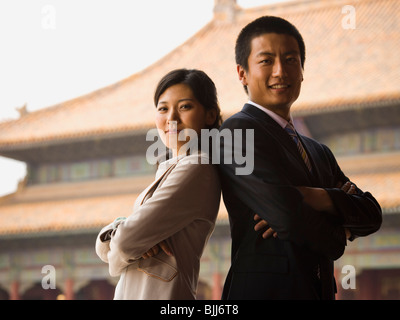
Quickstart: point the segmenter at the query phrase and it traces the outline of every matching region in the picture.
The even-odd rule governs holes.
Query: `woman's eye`
[[[159,112],[163,112],[167,111],[167,108],[165,107],[158,107],[157,111]]]
[[[189,104],[183,104],[185,105],[181,105],[180,108],[181,109],[186,110],[191,108],[191,105]]]

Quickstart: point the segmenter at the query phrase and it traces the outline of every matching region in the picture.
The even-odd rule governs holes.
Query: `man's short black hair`
[[[298,44],[300,52],[302,69],[304,69],[305,55],[305,46],[304,41],[300,33],[295,26],[283,18],[272,16],[263,16],[250,23],[242,29],[237,39],[235,49],[235,55],[236,63],[244,68],[245,71],[248,71],[248,59],[251,52],[251,43],[254,38],[267,33],[273,33],[290,35],[294,37]]]

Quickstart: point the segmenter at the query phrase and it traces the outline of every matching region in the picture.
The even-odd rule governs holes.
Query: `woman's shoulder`
[[[185,156],[178,160],[178,164],[182,165],[195,164],[204,165],[211,164],[211,158],[208,153],[204,152],[192,152],[194,153]]]
[[[210,156],[206,153],[202,152],[197,152],[192,154],[186,155],[178,160],[175,167],[173,171],[180,174],[184,174],[185,176],[206,177],[210,177],[211,176],[217,178],[218,172],[216,164],[212,164],[212,160]]]
[[[185,177],[201,176],[218,175],[218,173],[216,165],[212,163],[211,157],[207,153],[199,151],[191,154],[179,156],[168,160],[160,164],[156,176],[156,178],[167,171],[169,171],[168,176],[187,176]]]

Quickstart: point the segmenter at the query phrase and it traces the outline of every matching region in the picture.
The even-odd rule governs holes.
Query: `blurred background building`
[[[348,245],[345,254],[335,263],[339,299],[400,299],[400,136],[400,57],[400,2],[395,0],[299,0],[248,9],[239,8],[235,0],[215,0],[214,18],[186,42],[146,69],[116,83],[86,95],[34,112],[21,108],[19,119],[0,123],[0,155],[25,162],[29,171],[15,193],[0,198],[0,299],[112,299],[117,278],[109,277],[107,265],[100,261],[94,251],[95,238],[100,229],[117,217],[129,215],[136,197],[153,179],[156,168],[146,162],[146,150],[153,141],[146,141],[146,132],[154,126],[153,93],[158,80],[172,69],[184,67],[204,70],[215,81],[224,118],[240,110],[247,98],[236,75],[233,45],[242,26],[262,15],[276,15],[287,19],[297,26],[305,39],[307,54],[302,92],[292,111],[299,131],[329,145],[346,175],[362,189],[371,192],[383,207],[384,221],[380,231],[369,237],[357,239]],[[202,299],[219,299],[226,274],[230,265],[230,234],[226,209],[222,203],[215,231],[206,248],[202,261],[198,297]],[[341,285],[344,265],[354,265],[356,272],[356,289],[344,289]],[[57,289],[43,289],[42,282],[45,275],[41,269],[48,264],[55,267]]]

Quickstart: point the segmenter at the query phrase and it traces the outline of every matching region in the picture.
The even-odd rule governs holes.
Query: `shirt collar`
[[[266,113],[283,128],[287,127],[288,121],[272,111],[250,100],[249,99],[248,103],[258,108]],[[293,122],[293,120],[291,116],[290,117],[292,124]]]

